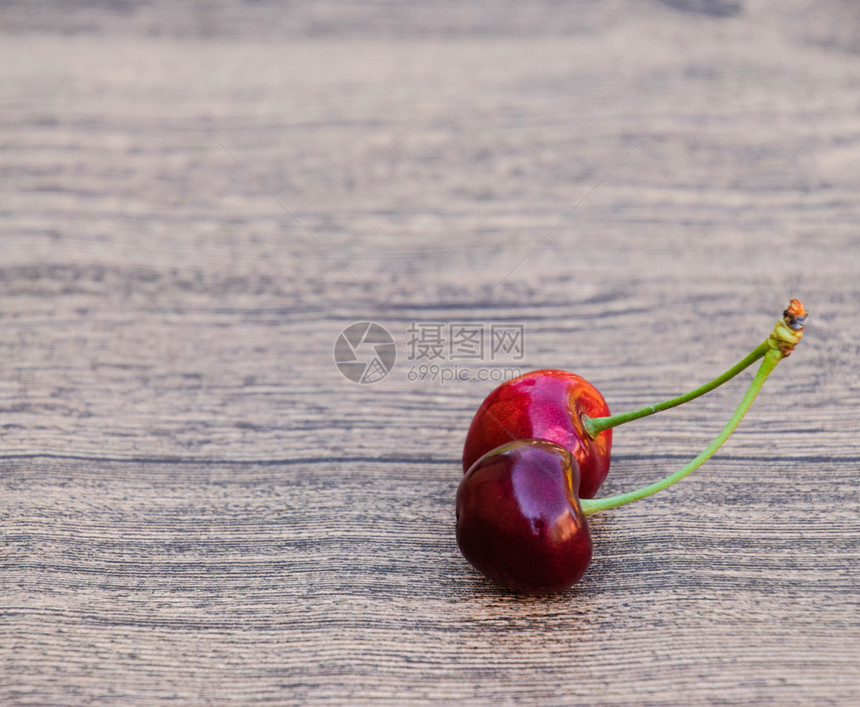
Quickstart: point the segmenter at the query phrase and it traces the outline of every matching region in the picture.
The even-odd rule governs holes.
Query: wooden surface
[[[860,283],[860,50],[856,3],[689,1],[404,5],[393,3],[4,3],[0,12],[0,514],[0,703],[5,705],[212,704],[857,705],[860,699],[857,332]],[[489,584],[461,558],[453,536],[453,507],[465,429],[492,382],[415,380],[408,328],[441,323],[523,326],[524,359],[439,360],[446,372],[567,367],[594,382],[617,412],[681,393],[731,365],[764,337],[792,295],[812,311],[805,341],[777,370],[733,440],[695,476],[656,498],[593,518],[595,558],[584,580],[568,593],[540,600],[514,596]],[[700,402],[618,429],[606,495],[645,484],[688,460],[721,428],[750,378],[746,376]],[[386,326],[398,347],[398,363],[384,380],[363,386],[346,380],[333,364],[333,343],[345,326],[364,319]]]

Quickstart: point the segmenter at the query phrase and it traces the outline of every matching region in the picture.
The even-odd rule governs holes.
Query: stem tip
[[[787,325],[794,331],[802,330],[805,325],[808,313],[798,299],[794,298],[790,302],[789,307],[784,311],[783,316]]]
[[[768,345],[773,349],[778,349],[784,357],[789,356],[803,335],[803,330],[807,319],[808,313],[798,299],[792,299],[788,307],[783,314],[783,318],[778,321],[767,341]]]

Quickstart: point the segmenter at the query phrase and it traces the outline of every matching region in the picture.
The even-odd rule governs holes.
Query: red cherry
[[[461,552],[471,564],[488,577],[516,591],[531,594],[544,594],[562,591],[576,583],[586,571],[592,555],[592,543],[588,525],[577,496],[578,467],[568,450],[554,443],[542,440],[519,440],[494,450],[477,461],[460,481],[456,503],[456,536]]]
[[[536,371],[503,384],[487,397],[473,420],[464,449],[464,465],[469,466],[459,485],[456,503],[456,532],[458,545],[465,558],[488,577],[520,593],[543,594],[562,591],[573,585],[585,572],[592,556],[592,544],[586,516],[634,502],[670,487],[700,467],[725,443],[745,416],[765,382],[781,360],[791,354],[802,337],[807,315],[803,305],[794,298],[766,340],[732,368],[694,391],[659,404],[610,417],[603,398],[591,385],[575,374],[554,370]],[[595,493],[608,471],[612,427],[674,407],[709,392],[760,359],[761,364],[735,412],[715,439],[697,456],[675,472],[638,489],[606,498],[583,498],[580,493]]]
[[[464,473],[482,456],[499,446],[518,439],[541,439],[555,442],[571,452],[579,466],[580,478],[578,493],[580,498],[593,498],[605,479],[609,470],[612,429],[605,430],[592,439],[584,429],[581,418],[583,414],[593,418],[608,416],[610,411],[604,399],[594,386],[578,375],[563,370],[545,369],[528,373],[508,381],[492,391],[479,408],[471,424],[464,447],[463,462]]]

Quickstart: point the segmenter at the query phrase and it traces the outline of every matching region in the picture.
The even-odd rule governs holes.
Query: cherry
[[[497,446],[474,461],[461,479],[456,498],[456,538],[463,556],[486,576],[516,591],[531,594],[544,594],[562,591],[576,583],[586,571],[592,555],[592,542],[586,516],[648,497],[676,483],[706,462],[734,432],[772,371],[782,359],[788,356],[802,337],[807,314],[799,300],[793,300],[764,343],[720,378],[730,377],[756,359],[763,361],[736,411],[716,438],[696,457],[679,470],[654,483],[630,492],[602,499],[584,498],[579,495],[581,466],[568,446],[545,439],[520,439]],[[615,418],[581,418],[592,440],[618,420],[627,421],[673,406],[715,386],[712,382],[685,396]],[[543,381],[566,380],[574,374],[555,371],[538,371],[530,388],[539,388]],[[495,406],[497,401],[518,400],[516,394],[507,398],[505,391],[494,397],[486,410],[506,410]],[[534,418],[546,423],[549,411],[570,410],[549,405]],[[477,426],[484,439],[491,439],[488,423]],[[543,429],[557,435],[559,428],[547,423]],[[521,417],[515,415],[513,427],[517,430]],[[574,442],[583,448],[581,437]],[[534,401],[546,400],[536,395]]]
[[[779,324],[789,334],[779,333],[776,328],[768,338],[739,362],[719,376],[686,394],[630,412],[610,416],[608,407],[603,397],[595,387],[580,376],[563,370],[547,369],[530,372],[505,382],[490,393],[476,412],[466,437],[463,455],[464,473],[482,456],[498,446],[517,439],[542,439],[557,443],[570,451],[580,467],[580,498],[589,499],[594,497],[608,474],[613,427],[686,403],[713,390],[734,377],[776,348],[795,346],[789,339],[801,336],[806,314],[799,300],[793,299]]]
[[[603,397],[593,385],[578,375],[563,370],[545,369],[531,372],[505,382],[490,393],[478,410],[468,431],[463,454],[464,473],[484,454],[505,443],[520,439],[542,439],[557,443],[571,452],[579,466],[579,492],[581,498],[593,498],[606,477],[609,469],[612,429],[605,430],[593,438],[586,432],[582,420],[583,415],[593,418],[609,415],[609,409]]]
[[[479,459],[461,480],[456,501],[456,536],[461,552],[467,560],[488,577],[516,591],[531,594],[543,594],[561,591],[573,585],[584,573],[591,559],[592,547],[590,532],[577,495],[579,468],[569,451],[560,445],[544,440],[519,440],[502,446]]]

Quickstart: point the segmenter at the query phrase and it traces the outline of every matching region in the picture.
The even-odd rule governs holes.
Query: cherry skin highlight
[[[593,418],[608,416],[610,411],[604,399],[594,386],[578,375],[562,370],[544,369],[528,373],[505,382],[489,394],[476,413],[467,435],[463,455],[464,473],[483,455],[514,440],[541,439],[556,443],[571,452],[579,467],[580,482],[577,490],[579,498],[594,498],[609,471],[612,429],[605,430],[592,439],[584,429],[581,418],[583,414]]]
[[[486,576],[515,591],[528,594],[548,594],[566,590],[580,579],[588,567],[592,554],[592,543],[588,524],[580,506],[576,490],[578,483],[578,465],[566,448],[546,440],[520,440],[502,446],[481,457],[463,477],[458,488],[456,504],[456,538],[462,554],[476,568]]]

